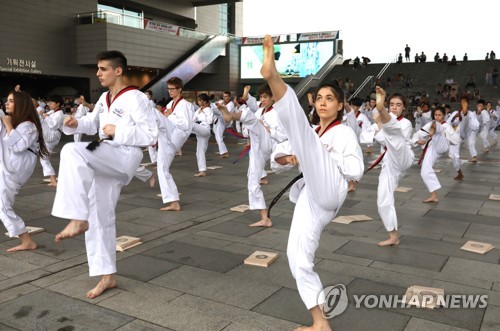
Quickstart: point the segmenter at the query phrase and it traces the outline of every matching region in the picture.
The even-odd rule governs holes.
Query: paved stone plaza
[[[42,171],[38,164],[33,176],[21,190],[14,208],[30,226],[44,227],[45,232],[33,235],[40,248],[32,252],[6,253],[6,249],[19,241],[0,236],[0,330],[223,330],[232,331],[259,330],[288,330],[311,323],[310,315],[301,301],[289,269],[285,251],[293,207],[285,195],[273,210],[273,228],[251,228],[247,225],[259,219],[257,212],[230,212],[231,207],[247,203],[246,177],[248,162],[247,157],[235,165],[231,163],[245,146],[228,137],[229,159],[220,159],[214,153],[218,146],[211,142],[207,154],[207,166],[220,165],[223,169],[209,170],[205,178],[192,177],[197,170],[195,154],[196,138],[190,138],[183,149],[184,155],[173,160],[172,172],[181,193],[182,212],[160,212],[161,202],[158,185],[153,190],[135,178],[122,192],[117,209],[117,235],[139,236],[144,243],[125,252],[118,252],[118,287],[93,300],[86,299],[85,294],[99,280],[89,278],[83,236],[56,244],[53,237],[67,222],[50,216],[55,190],[42,183]],[[325,285],[345,284],[350,304],[345,312],[331,320],[335,330],[500,330],[500,250],[494,249],[483,256],[458,249],[468,240],[487,242],[500,247],[500,201],[488,200],[489,194],[500,194],[500,148],[493,148],[489,154],[480,154],[478,164],[466,163],[464,167],[465,180],[456,183],[450,159],[444,158],[434,167],[442,170],[438,175],[443,187],[438,193],[442,200],[437,204],[421,203],[428,195],[420,176],[418,166],[414,165],[399,185],[414,188],[409,193],[396,193],[401,239],[400,246],[380,248],[375,244],[388,236],[377,214],[376,192],[379,170],[374,169],[363,178],[356,192],[350,193],[339,215],[367,214],[375,221],[328,225],[323,233],[317,254],[316,269]],[[446,294],[488,294],[488,307],[480,309],[379,309],[355,308],[352,294],[403,294],[412,285],[444,288]],[[279,252],[279,258],[268,268],[245,266],[242,261],[256,250]],[[294,171],[287,174],[269,176],[270,183],[262,188],[268,201],[298,173]],[[53,163],[57,169],[60,154],[54,154]],[[365,164],[372,163],[376,155],[365,157]],[[469,156],[464,146],[461,152],[463,159]],[[143,162],[150,160],[146,152]]]

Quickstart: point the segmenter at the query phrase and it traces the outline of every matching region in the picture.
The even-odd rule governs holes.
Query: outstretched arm
[[[265,80],[267,81],[272,91],[275,102],[278,102],[285,94],[287,90],[287,86],[283,80],[280,76],[277,70],[275,65],[274,54],[274,45],[272,39],[269,35],[266,35],[264,40],[263,47],[263,64],[260,72]]]

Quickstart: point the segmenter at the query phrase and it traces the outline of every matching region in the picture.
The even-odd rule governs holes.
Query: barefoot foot
[[[272,227],[272,223],[270,219],[269,218],[267,219],[263,219],[257,222],[250,224],[249,227]]]
[[[229,153],[226,152],[226,153],[220,155],[219,158],[229,158]]]
[[[379,247],[390,246],[394,246],[399,244],[399,239],[393,239],[391,238],[384,241],[382,241],[377,244]]]
[[[114,276],[115,275],[103,275],[97,285],[93,289],[88,292],[87,293],[87,298],[91,299],[95,298],[99,296],[105,291],[112,288],[116,287],[116,280]]]
[[[149,180],[149,184],[150,188],[154,188],[155,184],[155,177],[156,176],[152,175]]]
[[[265,178],[261,178],[260,183],[260,185],[268,185],[269,183],[269,179],[268,181],[267,177],[263,177]]]
[[[463,172],[462,174],[461,170],[459,170],[457,176],[453,178],[455,179],[453,180],[462,180],[464,177]]]
[[[432,197],[430,197],[427,199],[422,201],[425,203],[439,202],[438,198],[435,198],[431,196]]]
[[[196,177],[205,177],[207,176],[206,172],[202,171],[200,171],[200,172],[193,175]]]
[[[81,234],[87,231],[89,227],[89,225],[87,221],[74,220],[71,220],[63,230],[56,235],[55,240],[56,242],[60,241],[64,239],[71,238]]]
[[[181,207],[179,203],[180,202],[174,201],[176,202],[172,202],[167,206],[160,209],[162,211],[181,211]]]
[[[349,194],[349,192],[353,192],[356,191],[356,186],[354,181],[350,181],[349,184],[347,193],[348,192]]]
[[[31,235],[27,232],[24,233],[18,236],[21,240],[21,244],[11,248],[7,249],[7,252],[12,252],[30,250],[34,250],[37,248],[37,244],[31,239]]]

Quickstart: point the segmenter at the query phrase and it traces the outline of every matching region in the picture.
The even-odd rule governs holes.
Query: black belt
[[[106,137],[108,138],[103,138],[96,140],[93,141],[89,143],[85,148],[91,151],[95,150],[100,144],[102,141],[109,140],[113,140],[113,138],[111,137]]]
[[[299,179],[303,178],[303,174],[301,172],[300,174],[291,180],[290,183],[285,186],[275,197],[270,204],[267,213],[267,217],[270,218],[270,212],[273,206],[277,203],[284,193],[286,193],[291,186],[296,183]]]

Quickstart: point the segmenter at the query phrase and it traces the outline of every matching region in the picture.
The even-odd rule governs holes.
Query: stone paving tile
[[[200,286],[201,276],[195,268],[180,268],[169,273],[152,280],[151,283],[171,288],[178,291],[182,289],[184,292],[204,298],[242,308],[250,309],[258,304],[277,291],[281,287],[271,284],[269,284],[246,278],[237,278],[224,275],[209,273],[205,272],[203,277],[210,277],[210,282],[205,278],[203,280],[203,286]],[[197,286],[185,282],[188,279],[195,282]],[[182,277],[176,282],[171,278],[175,277]],[[251,268],[249,265],[244,267]]]
[[[400,308],[375,308],[378,310],[382,309],[386,311],[418,317],[444,324],[451,325],[458,327],[463,327],[469,330],[479,330],[485,309],[476,308],[472,309],[461,308],[459,309],[444,309],[446,308],[436,309]],[[378,296],[383,295],[396,295],[403,296],[408,288],[403,287],[393,286],[364,279],[356,279],[346,287],[350,300],[352,295],[364,295],[373,294]]]
[[[124,292],[99,304],[101,306],[138,319],[175,330],[221,330],[231,323],[227,319],[208,314],[203,313],[195,309],[175,305],[167,303],[158,304],[158,302],[152,298],[127,292]]]
[[[471,253],[460,249],[463,244],[456,244],[452,243],[409,236],[405,236],[403,240],[400,241],[399,247],[412,250],[448,256],[451,256],[498,264],[500,260],[500,251],[494,250],[485,255]]]
[[[451,257],[447,262],[443,268],[442,271],[443,274],[466,274],[468,278],[474,278],[482,280],[486,280],[497,281],[500,277],[500,265],[477,261],[461,258]]]
[[[146,282],[152,279],[170,271],[180,266],[180,264],[167,261],[143,255],[139,254],[124,259],[117,262],[118,275]]]
[[[481,327],[481,331],[493,331],[500,330],[500,307],[491,305],[488,305],[488,306],[485,313]]]
[[[423,216],[426,218],[445,219],[447,220],[458,221],[474,223],[496,225],[494,224],[498,224],[498,218],[478,215],[469,214],[457,212],[438,210],[432,210]]]
[[[476,200],[483,201],[487,199],[488,199],[489,194],[485,193],[486,194],[474,194],[468,193],[452,192],[448,192],[445,196],[446,198],[451,199],[471,200]]]
[[[60,330],[64,328],[67,330],[79,329],[108,330],[113,330],[130,322],[132,318],[123,314],[80,301],[63,295],[42,289],[4,303],[0,304],[0,310],[3,312],[0,315],[0,322],[6,325],[23,330]]]
[[[351,241],[334,252],[337,252],[335,253],[366,258],[386,262],[410,266],[429,270],[440,271],[443,266],[449,257],[429,253],[412,251],[397,247],[379,247],[375,245],[362,242],[357,242]]]
[[[185,264],[198,267],[202,267],[207,269],[221,272],[225,272],[243,263],[243,260],[247,257],[241,255],[187,244],[179,242],[171,242],[152,249],[143,253],[145,254],[154,257],[182,264]]]
[[[244,237],[249,237],[265,229],[261,227],[250,227],[247,225],[237,222],[226,222],[214,226],[205,230],[209,231],[221,233],[229,235]]]
[[[466,331],[467,329],[452,326],[423,319],[414,317],[412,317],[409,322],[404,331]]]
[[[475,224],[471,224],[471,225],[466,232],[463,237],[469,239],[475,240],[477,241],[488,242],[492,241],[497,242],[500,240],[500,224],[495,226],[496,225]]]
[[[46,289],[55,292],[65,295],[65,296],[95,304],[101,301],[116,295],[122,292],[118,285],[116,288],[110,289],[106,291],[100,296],[91,300],[86,297],[87,292],[95,287],[101,277],[89,277],[88,272],[87,273],[78,275],[74,277],[67,279],[46,287]]]
[[[79,265],[74,267],[57,272],[51,274],[44,277],[31,282],[34,285],[38,287],[46,287],[60,282],[74,277],[83,274],[88,275],[88,266]]]
[[[11,300],[25,295],[38,290],[41,288],[28,284],[23,284],[0,292],[0,303],[3,303]],[[1,328],[0,326],[0,330],[4,330]]]
[[[136,319],[131,322],[115,330],[116,331],[167,331],[172,330],[160,326],[137,319]]]
[[[233,330],[237,330],[235,323],[243,330],[251,329],[256,330],[292,330],[299,326],[298,324],[275,318],[266,314],[260,314],[226,304],[204,299],[199,297],[187,294],[174,299],[171,303],[179,306],[192,308],[208,314],[222,317],[232,320]]]

